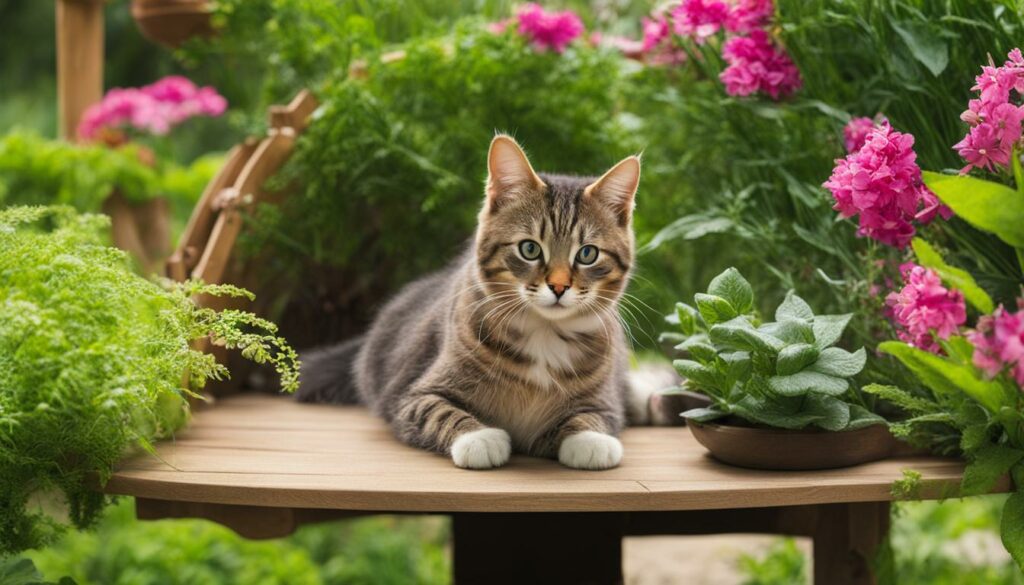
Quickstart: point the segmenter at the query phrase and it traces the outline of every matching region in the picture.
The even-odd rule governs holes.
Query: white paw
[[[496,428],[486,428],[465,433],[456,438],[451,447],[451,454],[455,465],[462,468],[477,469],[487,469],[503,465],[509,460],[511,452],[511,442],[509,434],[504,430]]]
[[[558,458],[561,463],[569,467],[580,469],[598,470],[611,468],[617,466],[620,462],[624,451],[620,441],[615,437],[594,431],[584,431],[565,438],[560,446]]]

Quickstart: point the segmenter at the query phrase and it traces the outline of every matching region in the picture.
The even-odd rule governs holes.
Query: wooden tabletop
[[[963,467],[958,461],[927,457],[891,459],[852,468],[812,472],[763,472],[732,467],[712,460],[684,427],[627,429],[622,436],[625,452],[621,467],[605,471],[582,471],[565,468],[553,461],[515,455],[505,468],[485,471],[458,470],[448,458],[402,445],[391,435],[386,425],[362,408],[302,405],[282,397],[244,395],[225,399],[196,413],[190,426],[175,438],[158,444],[159,458],[143,453],[124,461],[105,487],[108,493],[164,500],[257,506],[347,510],[427,512],[540,512],[697,510],[890,500],[890,485],[908,468],[921,473],[928,487],[926,496],[937,497],[959,482]]]

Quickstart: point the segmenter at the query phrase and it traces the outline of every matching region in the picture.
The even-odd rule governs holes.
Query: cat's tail
[[[364,340],[362,335],[334,345],[318,348],[301,353],[300,385],[295,394],[296,401],[308,403],[351,404],[359,404],[359,395],[357,390],[353,366],[359,350]]]

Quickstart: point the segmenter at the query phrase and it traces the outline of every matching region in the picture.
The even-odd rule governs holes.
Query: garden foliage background
[[[516,4],[499,0],[322,2],[310,0],[220,0],[216,4],[220,38],[172,54],[139,37],[123,0],[107,5],[106,87],[144,85],[168,73],[184,73],[201,85],[214,85],[231,104],[227,116],[176,129],[165,161],[179,169],[156,177],[125,162],[113,179],[98,171],[70,187],[46,185],[47,166],[27,178],[9,173],[24,167],[18,146],[55,136],[54,50],[52,2],[17,2],[0,4],[0,128],[12,130],[0,150],[0,204],[66,202],[92,212],[111,181],[134,181],[140,191],[157,190],[174,198],[180,227],[211,169],[201,161],[262,128],[265,105],[285,102],[301,87],[313,88],[324,106],[276,185],[292,192],[284,207],[261,209],[250,222],[244,245],[267,262],[267,282],[306,283],[316,274],[320,287],[268,285],[287,337],[299,345],[343,337],[362,326],[378,300],[415,275],[445,262],[469,235],[479,203],[487,142],[496,128],[514,133],[540,170],[596,174],[628,153],[643,151],[644,175],[635,224],[643,255],[625,314],[639,350],[656,349],[662,313],[699,290],[726,266],[737,266],[753,284],[763,308],[777,305],[787,290],[795,289],[821,313],[855,312],[847,346],[871,348],[896,334],[884,315],[885,279],[906,254],[856,237],[854,223],[838,219],[823,187],[837,157],[845,155],[842,128],[853,117],[883,114],[897,130],[913,134],[920,167],[939,171],[963,166],[952,146],[966,133],[958,116],[971,97],[973,79],[990,54],[998,61],[1023,38],[1024,18],[1018,3],[959,0],[779,0],[773,28],[801,73],[803,88],[783,100],[731,98],[717,80],[723,64],[714,43],[688,46],[684,64],[645,67],[621,56],[618,47],[577,42],[564,52],[539,52],[512,33],[495,34],[486,25],[513,15]],[[70,575],[80,582],[166,582],[174,572],[185,582],[216,582],[246,569],[254,582],[433,582],[447,579],[446,528],[440,520],[421,523],[384,519],[310,528],[279,544],[245,543],[219,528],[200,522],[134,523],[125,503],[113,510],[94,535],[70,534],[50,550],[30,554],[48,580]],[[993,534],[999,498],[963,504],[905,506],[894,536],[895,568],[902,582],[1020,582],[1020,576],[1004,556],[977,562],[939,543],[968,534]],[[994,300],[1013,306],[1022,274],[1013,250],[955,218],[923,228],[950,263],[968,269]],[[642,18],[656,8],[651,3],[616,0],[546,2],[578,11],[589,33],[640,38]],[[772,582],[772,570],[804,564],[792,549],[780,548],[771,560],[745,562],[751,583]],[[915,384],[892,360],[871,360],[861,380]],[[384,63],[382,53],[401,47],[406,58]],[[329,320],[307,308],[333,306]]]

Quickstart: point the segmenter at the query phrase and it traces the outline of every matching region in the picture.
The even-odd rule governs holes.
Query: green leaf
[[[39,572],[32,561],[26,558],[11,557],[4,559],[0,559],[0,583],[7,585],[37,585],[42,582],[44,577]]]
[[[848,426],[851,418],[850,405],[834,397],[821,394],[809,394],[804,405],[805,412],[817,414],[818,418],[813,423],[826,430],[835,431],[845,430]]]
[[[776,365],[776,372],[780,375],[787,375],[794,374],[802,370],[807,366],[815,362],[819,356],[819,352],[813,345],[802,343],[798,343],[783,348],[779,353]]]
[[[766,353],[774,355],[786,345],[783,341],[768,334],[754,329],[745,319],[741,317],[712,327],[709,332],[710,339],[717,345],[732,347],[736,349]]]
[[[791,290],[787,294],[782,304],[776,309],[775,316],[776,321],[782,321],[788,318],[793,318],[809,320],[814,318],[813,311],[808,304]]]
[[[768,379],[770,389],[783,396],[800,396],[810,393],[817,393],[835,396],[844,393],[848,388],[848,383],[845,379],[839,378],[816,372],[805,371],[786,376],[775,376]]]
[[[690,409],[680,414],[682,417],[700,422],[707,422],[724,417],[729,413],[727,413],[714,406],[711,407]]]
[[[702,362],[708,362],[714,360],[717,354],[715,347],[711,345],[709,338],[707,334],[700,334],[689,337],[674,348],[684,352],[688,355]]]
[[[859,373],[863,368],[866,362],[866,351],[862,348],[852,353],[837,347],[831,347],[823,350],[817,360],[809,369],[813,371],[838,377],[850,377]]]
[[[821,418],[822,414],[800,410],[800,399],[790,401],[780,400],[769,401],[749,395],[732,405],[732,413],[747,421],[785,429],[798,429],[806,427]]]
[[[709,285],[707,293],[720,297],[726,300],[739,315],[751,312],[753,308],[753,290],[748,282],[736,268],[730,268],[714,278]]]
[[[967,271],[947,265],[940,254],[926,241],[920,238],[914,238],[911,243],[919,265],[935,270],[946,285],[962,292],[966,301],[983,314],[988,314],[994,311],[994,304],[990,296],[981,288]]]
[[[1018,491],[1008,498],[1004,505],[1001,520],[1001,538],[1005,547],[1020,569],[1024,571],[1024,492]]]
[[[1014,398],[997,382],[980,379],[972,365],[953,363],[943,358],[916,348],[902,342],[890,341],[879,344],[878,350],[894,356],[917,376],[921,382],[938,394],[953,395],[962,392],[976,401],[993,413],[998,412],[1001,406],[1013,404]]]
[[[886,424],[886,420],[882,417],[874,413],[859,405],[853,404],[849,405],[850,418],[846,430],[852,430],[862,428],[878,424]]]
[[[677,302],[675,308],[675,313],[677,320],[677,324],[682,332],[687,335],[693,335],[696,331],[698,327],[699,315],[697,310],[691,306],[685,303]]]
[[[852,317],[852,314],[844,314],[840,315],[820,315],[815,317],[812,324],[812,329],[814,334],[815,344],[818,349],[822,350],[833,345],[841,338],[842,334]]]
[[[978,228],[994,234],[1010,245],[1019,248],[1024,247],[1024,199],[1017,191],[999,183],[983,180],[968,176],[953,176],[924,171],[922,176],[927,186],[948,206],[961,218]]]
[[[674,360],[673,365],[679,374],[698,385],[699,387],[710,390],[719,390],[718,378],[716,373],[713,369],[691,360]]]
[[[682,333],[672,332],[662,332],[658,338],[658,343],[661,345],[669,345],[676,346],[686,341],[688,337]]]
[[[770,323],[766,323],[756,329],[760,332],[766,333],[789,344],[798,343],[814,343],[814,335],[812,327],[809,321],[798,318],[785,318],[781,321]]]
[[[949,61],[948,46],[932,26],[922,22],[907,21],[899,23],[891,22],[892,26],[910,51],[911,55],[931,72],[933,76],[937,77],[947,68]]]
[[[976,451],[972,459],[965,469],[961,485],[961,491],[963,495],[978,495],[990,492],[998,480],[1008,473],[1010,469],[1024,457],[1024,451],[1003,445],[988,445]]]
[[[737,312],[728,301],[719,296],[701,293],[695,294],[695,301],[700,315],[707,324],[711,326],[731,320],[737,316]]]
[[[935,402],[914,396],[908,392],[896,386],[876,384],[870,384],[862,388],[863,392],[874,395],[899,407],[910,414],[921,414],[932,413],[940,411],[943,408]]]

